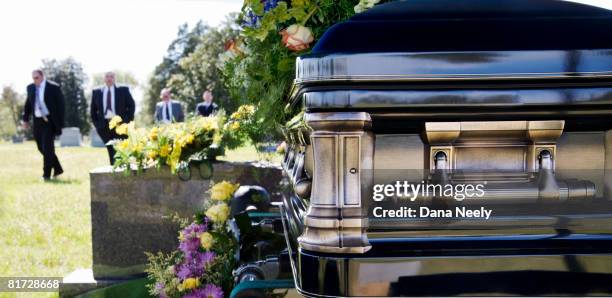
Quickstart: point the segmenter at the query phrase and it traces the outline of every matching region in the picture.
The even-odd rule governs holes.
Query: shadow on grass
[[[45,183],[54,184],[61,184],[59,185],[66,184],[81,184],[82,182],[81,180],[77,179],[50,179],[52,180],[45,181]]]

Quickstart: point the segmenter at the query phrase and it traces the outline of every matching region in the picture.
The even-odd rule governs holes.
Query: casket
[[[405,0],[379,5],[330,28],[314,47],[311,54],[299,57],[290,101],[293,108],[302,108],[305,115],[287,126],[288,149],[282,164],[289,184],[281,210],[296,288],[307,297],[361,296],[536,295],[587,295],[612,293],[612,127],[612,11],[571,2],[536,0]],[[400,189],[404,182],[422,188],[450,185],[456,195],[423,194],[412,202],[391,189]],[[459,185],[482,185],[479,198],[458,198]],[[418,193],[405,192],[404,197]]]

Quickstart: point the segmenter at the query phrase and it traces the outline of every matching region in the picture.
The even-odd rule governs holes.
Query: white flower
[[[298,24],[293,24],[279,33],[282,35],[282,41],[284,45],[288,48],[293,51],[300,51],[308,48],[310,43],[314,40],[313,34],[309,28]]]
[[[360,13],[365,11],[371,8],[375,5],[381,1],[379,0],[360,0],[360,1],[354,8],[355,13]]]

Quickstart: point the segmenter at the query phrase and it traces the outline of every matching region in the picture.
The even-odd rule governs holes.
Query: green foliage
[[[115,74],[115,80],[118,85],[126,85],[132,87],[136,87],[140,86],[140,84],[132,72],[119,70],[112,70]],[[104,77],[105,73],[97,73],[92,76],[92,86],[100,86],[104,85]]]
[[[20,132],[20,116],[22,112],[25,101],[24,97],[16,92],[11,86],[5,86],[0,97],[0,139],[5,139]]]
[[[172,41],[163,60],[155,69],[148,82],[147,91],[145,95],[145,107],[142,111],[153,116],[155,109],[155,105],[159,98],[161,90],[166,87],[172,75],[180,73],[178,62],[181,58],[186,57],[195,50],[200,42],[200,37],[211,28],[200,21],[190,30],[187,24],[184,24],[179,27],[176,39]]]
[[[88,120],[88,112],[89,106],[84,91],[84,86],[87,80],[87,76],[84,72],[81,64],[71,57],[63,60],[43,60],[43,69],[46,79],[53,81],[59,84],[65,99],[65,127],[79,127],[82,134],[87,134],[90,129],[90,124]]]
[[[322,36],[326,29],[338,22],[344,21],[355,14],[354,7],[360,2],[356,0],[301,0],[281,1],[273,8],[265,12],[265,5],[270,1],[250,0],[245,0],[241,15],[243,26],[237,43],[241,45],[235,55],[229,55],[222,66],[225,84],[232,97],[243,99],[247,102],[256,105],[257,109],[256,118],[261,120],[261,130],[267,132],[252,140],[254,143],[265,142],[272,138],[279,138],[281,125],[300,111],[286,111],[287,99],[292,83],[295,77],[295,62],[297,57],[309,53],[310,49],[295,52],[289,49],[282,43],[282,37],[279,33],[284,29],[294,24],[298,24],[308,27],[312,32],[315,42]]]
[[[197,103],[202,102],[202,95],[205,90],[211,89],[214,97],[217,104],[224,109],[233,111],[237,108],[239,103],[231,100],[219,79],[220,77],[219,70],[217,66],[219,56],[224,50],[224,45],[226,41],[235,37],[238,31],[232,24],[233,18],[217,28],[211,28],[204,34],[200,38],[200,42],[193,52],[178,61],[178,73],[171,76],[168,82],[168,86],[172,88],[175,99],[185,102],[188,111],[194,111]]]
[[[221,81],[218,66],[218,58],[224,49],[225,42],[237,36],[238,29],[235,23],[236,15],[229,15],[226,21],[216,28],[210,27],[200,22],[190,30],[186,24],[181,26],[177,37],[171,44],[167,54],[162,63],[157,66],[152,76],[149,80],[145,97],[145,107],[144,112],[153,115],[155,104],[159,99],[160,90],[169,86],[172,90],[173,98],[186,104],[187,111],[195,111],[196,104],[202,101],[202,95],[205,90],[211,89],[216,103],[223,109],[233,111],[241,103],[230,98]]]

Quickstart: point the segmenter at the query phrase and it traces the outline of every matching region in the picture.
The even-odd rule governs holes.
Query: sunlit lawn
[[[91,249],[90,193],[89,170],[108,162],[105,148],[92,148],[87,146],[75,148],[57,148],[59,158],[64,168],[65,172],[57,182],[45,183],[39,180],[42,173],[42,158],[32,141],[21,144],[0,143],[0,276],[11,277],[62,277],[79,268],[90,268],[92,260]],[[227,152],[227,159],[241,161],[255,160],[261,157],[251,147]],[[58,293],[23,293],[18,295],[13,293],[0,293],[0,297],[56,297]]]

